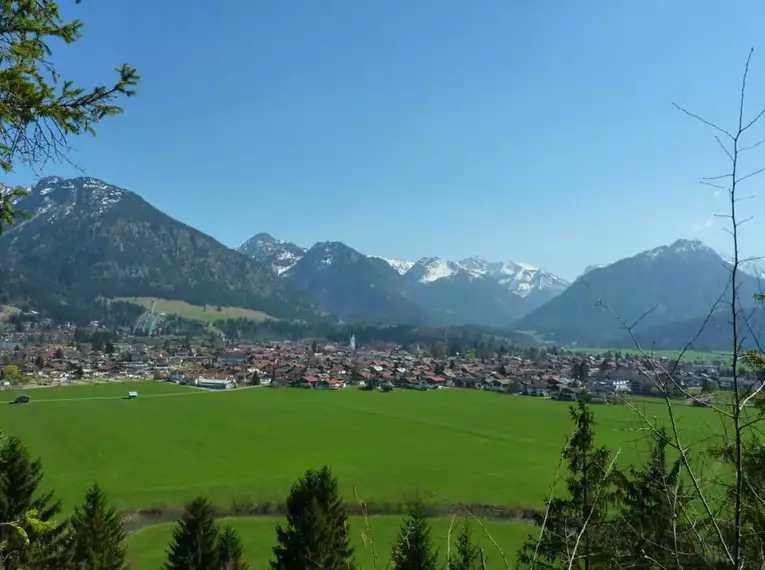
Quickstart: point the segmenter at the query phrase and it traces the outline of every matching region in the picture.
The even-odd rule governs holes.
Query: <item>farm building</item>
[[[236,385],[234,381],[230,379],[212,379],[200,378],[194,381],[194,385],[201,388],[210,389],[232,389],[236,387]]]

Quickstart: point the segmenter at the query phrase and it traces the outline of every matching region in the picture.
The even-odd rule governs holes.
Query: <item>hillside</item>
[[[673,244],[646,251],[607,266],[593,268],[580,277],[565,291],[515,324],[516,330],[533,330],[550,340],[564,344],[575,343],[587,346],[604,346],[615,339],[622,339],[625,334],[615,314],[629,324],[633,324],[647,311],[653,309],[634,330],[641,331],[694,319],[706,314],[729,283],[729,266],[721,256],[700,241],[679,240]],[[750,298],[758,289],[757,279],[748,275],[740,274],[741,298]]]
[[[476,256],[457,262],[435,257],[424,257],[415,262],[385,257],[367,256],[340,242],[320,242],[307,250],[291,242],[281,240],[261,231],[239,246],[237,250],[267,265],[277,274],[301,291],[317,305],[348,320],[372,320],[386,322],[422,322],[436,325],[473,324],[506,328],[513,321],[535,309],[568,287],[567,282],[539,268],[512,262],[490,262]],[[342,255],[328,255],[326,250],[329,243],[338,251]]]
[[[283,273],[285,280],[291,287],[308,295],[318,307],[345,320],[354,321],[374,321],[390,323],[419,323],[427,320],[427,312],[407,297],[402,276],[382,260],[368,257],[339,242],[320,242],[309,249],[294,266]]]
[[[707,315],[700,315],[696,317],[645,329],[637,332],[636,337],[644,349],[666,350],[681,349],[690,342],[689,349],[701,352],[732,352],[733,343],[730,311],[724,308],[715,312],[707,320]],[[748,307],[741,311],[739,322],[739,343],[743,349],[756,349],[765,342],[765,315],[762,307]],[[634,348],[635,344],[632,338],[627,335],[623,335],[610,342],[610,346],[617,348]]]
[[[180,222],[161,212],[134,193],[92,178],[66,179],[48,176],[31,188],[31,194],[16,205],[19,209],[33,213],[33,217],[10,229],[0,240],[0,258],[3,262],[0,272],[0,294],[10,299],[22,299],[52,310],[63,303],[69,305],[86,304],[99,297],[156,297],[179,300],[198,305],[236,306],[261,311],[274,316],[287,317],[308,314],[309,305],[266,267],[242,254],[228,248],[203,233]]]

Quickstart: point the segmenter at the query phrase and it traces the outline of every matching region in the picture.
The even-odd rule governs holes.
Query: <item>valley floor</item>
[[[367,501],[405,501],[417,495],[435,502],[462,502],[537,507],[543,503],[558,462],[559,453],[570,430],[567,403],[525,397],[456,389],[429,392],[395,391],[387,394],[348,388],[338,391],[260,388],[210,392],[159,382],[133,382],[34,390],[32,404],[0,408],[0,429],[21,437],[32,453],[43,458],[46,486],[54,488],[68,510],[78,503],[91,482],[99,481],[118,508],[127,510],[179,506],[201,493],[220,504],[282,501],[294,481],[307,468],[329,464],[337,476],[346,498],[356,492]],[[621,405],[596,407],[597,439],[613,450],[621,448],[620,464],[634,462],[646,443],[639,417]],[[712,410],[686,407],[679,411],[688,438],[703,437]],[[651,416],[662,413],[661,406],[639,403],[649,408]],[[140,392],[136,400],[125,400],[128,389]],[[148,397],[163,394],[188,394],[184,397]]]

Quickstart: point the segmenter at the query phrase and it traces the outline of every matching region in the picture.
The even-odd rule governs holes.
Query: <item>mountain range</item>
[[[590,266],[571,284],[544,270],[512,261],[488,261],[477,256],[456,261],[430,256],[413,261],[366,255],[341,242],[323,241],[306,248],[259,232],[235,250],[155,209],[135,193],[93,178],[48,177],[39,181],[15,207],[33,214],[0,236],[0,302],[26,302],[40,310],[61,315],[61,308],[82,306],[96,299],[124,297],[164,297],[196,304],[239,306],[263,311],[277,318],[312,320],[327,317],[347,322],[448,325],[475,324],[520,331],[564,345],[597,346],[632,346],[623,324],[639,321],[632,331],[643,344],[667,349],[682,346],[703,321],[729,281],[730,261],[698,240],[680,240],[606,265]],[[742,305],[757,309],[752,297],[758,291],[765,268],[761,262],[743,262],[738,285]],[[727,316],[719,311],[711,320],[718,325],[696,338],[700,347],[723,349],[731,344],[725,336]],[[760,332],[748,330],[749,341]]]
[[[672,244],[648,250],[606,266],[590,268],[562,293],[541,307],[514,323],[515,329],[535,331],[546,339],[563,344],[578,343],[585,346],[632,346],[630,331],[646,345],[652,345],[659,337],[664,345],[681,346],[695,334],[688,335],[694,322],[699,327],[710,310],[719,316],[730,296],[729,287],[731,268],[730,262],[699,240],[678,240]],[[759,279],[749,273],[739,271],[737,289],[742,306],[755,308],[754,295],[761,290]],[[713,342],[729,349],[731,342]]]
[[[8,299],[28,301],[53,311],[57,306],[89,302],[95,298],[153,296],[183,300],[190,303],[235,306],[261,310],[273,315],[288,317],[313,313],[311,305],[292,290],[267,267],[221,244],[212,238],[162,213],[133,192],[87,177],[71,179],[48,177],[40,180],[30,191],[29,195],[14,205],[18,210],[31,213],[32,217],[7,229],[0,241],[0,293]]]
[[[401,322],[432,322],[440,324],[479,324],[502,327],[539,307],[566,288],[567,282],[542,269],[510,261],[492,262],[476,257],[455,261],[434,257],[425,257],[415,261],[365,255],[340,242],[320,242],[307,249],[290,242],[277,239],[267,233],[258,233],[239,247],[239,251],[269,266],[274,273],[316,302],[319,307],[344,319],[352,320],[365,319]]]

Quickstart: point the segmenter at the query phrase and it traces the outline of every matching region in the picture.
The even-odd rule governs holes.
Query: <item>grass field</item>
[[[392,516],[377,516],[367,518],[371,532],[367,532],[367,525],[362,517],[352,517],[350,522],[352,540],[357,553],[357,560],[362,568],[387,568],[392,544],[395,540],[401,518]],[[275,527],[284,520],[276,517],[229,518],[220,524],[230,524],[242,537],[245,554],[251,570],[266,569],[275,543]],[[172,523],[147,528],[131,536],[128,543],[128,559],[131,568],[146,570],[158,570],[166,560],[166,549],[171,539]],[[518,550],[533,527],[517,523],[488,521],[484,525],[511,564]],[[487,566],[491,568],[504,568],[502,556],[477,522],[472,522],[471,526],[475,540],[486,553]],[[451,518],[430,519],[432,537],[439,550],[441,561],[446,562],[447,540]],[[452,550],[458,532],[464,519],[456,518],[452,534]]]
[[[538,507],[549,490],[562,445],[571,428],[567,404],[546,400],[455,389],[432,392],[395,391],[387,394],[349,389],[334,392],[260,388],[212,393],[163,383],[145,382],[27,390],[34,400],[30,405],[0,407],[0,429],[21,437],[33,454],[44,458],[45,486],[54,488],[67,510],[79,503],[87,486],[98,480],[119,508],[178,507],[197,495],[208,495],[215,503],[283,501],[291,485],[308,468],[328,464],[338,477],[345,497],[352,498],[354,487],[363,500],[401,502],[418,495],[423,499]],[[596,407],[598,441],[621,451],[620,464],[634,462],[645,447],[646,432],[633,412],[621,406]],[[718,425],[712,410],[682,406],[677,411],[687,443],[707,438]],[[645,403],[646,415],[662,418],[666,408]],[[127,390],[138,390],[137,400],[124,400]],[[8,401],[17,393],[7,391]]]
[[[703,352],[688,350],[683,355],[683,362],[694,363],[694,362],[705,363],[714,363],[720,361],[727,361],[730,357],[730,353],[724,352]],[[573,347],[565,349],[569,352],[590,355],[604,354],[609,351],[624,354],[631,354],[636,355],[640,354],[638,350],[634,349],[599,348]],[[653,351],[645,350],[648,354],[669,359],[676,359],[681,355],[681,350],[659,350]]]
[[[190,304],[184,301],[172,300],[150,297],[120,297],[113,300],[124,301],[140,305],[148,309],[156,302],[156,312],[177,315],[186,319],[207,322],[213,322],[217,320],[244,318],[260,322],[272,317],[260,311],[253,310],[236,307],[221,307],[219,312],[216,306],[209,305],[203,306]]]

